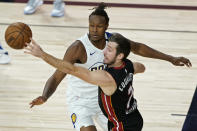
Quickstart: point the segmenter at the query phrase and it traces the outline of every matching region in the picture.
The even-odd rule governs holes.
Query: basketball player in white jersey
[[[89,84],[78,78],[72,75],[68,75],[67,78],[67,83],[68,83],[66,92],[67,96],[67,103],[69,103],[67,106],[69,110],[72,120],[72,122],[75,128],[79,129],[79,127],[83,127],[83,126],[87,127],[91,125],[94,125],[93,118],[95,119],[104,130],[107,130],[107,120],[104,116],[99,107],[98,102],[98,89],[95,85]],[[82,43],[85,48],[85,51],[87,56],[86,61],[84,64],[78,63],[74,64],[76,65],[84,67],[92,71],[97,70],[103,70],[104,68],[103,60],[104,58],[103,52],[104,46],[100,49],[94,46],[89,39],[88,34],[85,34],[84,36],[79,39],[78,40]],[[108,37],[112,34],[110,34],[106,32],[105,34],[105,38],[107,41]],[[101,125],[106,125],[104,126]]]
[[[90,70],[101,70],[104,66],[102,62],[104,57],[102,52],[105,47],[107,43],[107,37],[110,37],[110,33],[106,33],[107,27],[108,29],[109,18],[107,14],[104,9],[105,9],[105,5],[102,3],[89,15],[89,33],[74,42],[67,50],[65,54],[63,59],[77,65],[82,66]],[[96,85],[94,89],[93,87],[94,85],[89,84],[72,76],[68,76],[67,95],[67,99],[68,107],[73,125],[76,130],[85,131],[97,131],[93,120],[95,118],[99,125],[105,130],[107,130],[107,119],[103,115],[99,107],[98,102],[98,89]],[[131,47],[131,51],[136,54],[146,57],[154,58],[168,61],[177,66],[182,66],[186,65],[186,66],[190,67],[191,65],[190,61],[186,58],[182,57],[175,57],[162,53],[151,48],[143,44],[131,41],[130,40]],[[55,91],[57,87],[66,75],[66,73],[56,70],[54,74],[49,78],[46,84],[42,95],[35,99],[30,103],[31,107],[42,104],[47,101],[47,100]]]

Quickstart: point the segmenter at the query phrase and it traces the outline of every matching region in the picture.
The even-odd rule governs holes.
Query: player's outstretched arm
[[[173,65],[178,66],[184,66],[191,67],[192,65],[189,59],[188,59],[184,57],[176,57],[163,53],[148,46],[142,43],[132,41],[128,39],[130,41],[131,47],[131,51],[135,54],[145,57],[153,58],[158,59],[159,59],[171,62]]]
[[[38,57],[42,59],[46,62],[59,70],[68,74],[70,74],[80,78],[81,79],[87,82],[92,84],[101,86],[103,88],[108,92],[107,94],[114,91],[114,89],[111,90],[109,87],[116,87],[116,84],[114,80],[110,74],[105,71],[101,70],[97,71],[89,71],[89,70],[82,67],[75,66],[71,63],[67,61],[64,61],[53,56],[43,51],[41,47],[32,39],[32,44],[28,43],[27,42],[27,47],[24,48],[26,49],[25,53],[30,54],[34,56]]]
[[[25,49],[24,53],[30,54],[34,56],[42,59],[49,64],[55,67],[61,71],[66,73],[71,74],[70,72],[72,72],[76,69],[75,68],[70,62],[64,61],[60,59],[56,58],[53,56],[43,51],[41,47],[32,39],[30,40],[33,41],[30,43],[26,43],[27,47],[25,47]]]
[[[184,66],[191,67],[192,65],[189,59],[188,59],[184,57],[176,57],[169,55],[165,54],[150,47],[144,44],[136,42],[134,42],[130,40],[131,46],[131,51],[135,54],[140,55],[144,57],[146,57],[158,59],[165,60],[171,62],[173,65],[178,66]]]

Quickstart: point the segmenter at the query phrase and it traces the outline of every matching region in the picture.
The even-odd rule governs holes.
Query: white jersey
[[[103,63],[104,57],[103,50],[101,50],[95,47],[90,41],[88,37],[88,33],[82,37],[78,39],[78,40],[82,42],[82,43],[85,48],[87,56],[87,60],[86,63],[82,64],[75,63],[74,65],[80,66],[88,69],[92,71],[95,70],[102,70],[104,69],[104,65]],[[98,96],[98,86],[91,84],[88,83],[74,76],[70,75],[68,75],[67,78],[67,90],[66,88],[67,95],[72,95],[85,98],[94,98]],[[106,39],[108,39],[106,33]],[[107,42],[106,43],[107,45]]]

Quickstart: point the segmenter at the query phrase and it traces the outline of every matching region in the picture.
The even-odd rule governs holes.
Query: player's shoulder
[[[80,50],[78,51],[83,50],[85,49],[85,48],[80,40],[77,40],[75,41],[69,46],[67,50]]]
[[[125,63],[129,65],[129,66],[133,66],[134,63],[129,59],[125,59],[125,61],[124,59]]]
[[[69,55],[69,57],[73,56],[71,57],[77,57],[78,58],[84,55],[86,52],[85,48],[81,42],[82,41],[77,40],[71,44],[67,49],[65,55]]]
[[[129,59],[128,59],[123,60],[127,63],[132,64],[134,63]]]
[[[76,63],[77,61],[84,62],[86,58],[85,56],[86,52],[86,51],[81,42],[77,40],[71,44],[66,51],[64,55],[64,60],[66,60],[72,63]]]
[[[130,69],[133,74],[134,72],[134,64],[131,60],[127,59],[124,60],[127,67],[128,68]]]

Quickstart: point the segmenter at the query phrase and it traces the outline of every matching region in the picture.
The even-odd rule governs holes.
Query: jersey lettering
[[[100,70],[104,70],[104,65],[99,65],[101,66],[95,67],[90,68],[91,71]]]
[[[131,73],[129,73],[125,79],[124,78],[123,83],[122,81],[120,87],[119,85],[119,90],[122,91],[123,91],[126,86],[127,86],[129,82],[131,82],[133,78],[133,74]]]

